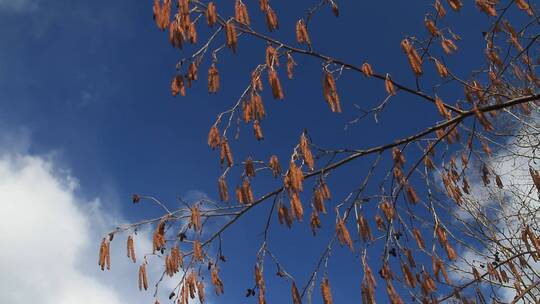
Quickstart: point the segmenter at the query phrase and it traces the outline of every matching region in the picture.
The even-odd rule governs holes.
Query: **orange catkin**
[[[323,80],[323,94],[325,99],[330,107],[332,112],[341,112],[340,98],[338,94],[335,80],[332,74],[326,71]]]
[[[392,95],[396,95],[396,91],[390,76],[389,74],[386,74],[385,81],[385,88],[388,94]]]
[[[208,25],[212,27],[213,26],[217,23],[217,15],[215,3],[211,2],[209,4],[208,2],[206,13],[207,21]]]
[[[243,24],[248,25],[250,24],[250,20],[248,12],[247,7],[241,0],[237,0],[235,4],[235,18],[238,22]]]
[[[308,44],[310,43],[310,39],[308,34],[306,25],[303,19],[301,19],[297,21],[296,26],[296,38],[298,43],[304,43]]]
[[[371,77],[373,74],[374,73],[372,68],[370,64],[366,62],[367,63],[363,63],[361,67],[361,70],[364,75],[368,77]]]
[[[320,288],[321,286],[321,290],[323,301],[324,304],[331,304],[333,303],[332,298],[330,286],[328,278],[324,278],[321,283]]]
[[[136,259],[134,247],[134,241],[132,236],[130,235],[127,240],[127,257],[131,259],[134,263],[136,263]]]
[[[181,96],[185,96],[186,94],[183,76],[178,75],[177,76],[173,78],[171,85],[171,91],[173,96],[177,96],[179,93]]]
[[[220,81],[219,72],[214,62],[209,69],[208,72],[208,87],[209,93],[216,93],[219,89],[220,85]]]
[[[226,43],[227,47],[232,49],[234,53],[236,52],[238,40],[236,29],[232,21],[230,21],[226,23]]]
[[[284,95],[281,84],[276,71],[272,66],[268,70],[268,77],[272,90],[272,94],[274,99],[282,100],[284,97]]]
[[[219,193],[221,201],[226,202],[229,200],[229,196],[227,184],[224,176],[221,176],[218,181],[218,185]]]

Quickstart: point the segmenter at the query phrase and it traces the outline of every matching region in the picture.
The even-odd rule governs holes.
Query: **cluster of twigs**
[[[361,283],[362,303],[376,303],[376,288],[385,288],[388,298],[380,301],[398,304],[407,300],[422,303],[503,301],[502,289],[510,290],[514,301],[536,302],[540,295],[540,247],[538,218],[540,178],[535,160],[538,141],[539,59],[540,15],[533,3],[526,0],[475,0],[475,7],[490,18],[489,30],[484,32],[486,63],[471,68],[472,75],[460,76],[444,63],[447,56],[459,56],[459,37],[445,21],[445,15],[474,7],[457,0],[436,0],[425,18],[427,38],[405,37],[401,42],[401,48],[412,71],[416,86],[408,86],[395,80],[389,72],[379,72],[367,62],[357,65],[318,52],[311,44],[318,39],[309,32],[314,15],[328,7],[337,18],[340,14],[337,1],[321,0],[292,26],[281,24],[270,0],[260,0],[258,5],[270,33],[253,28],[251,8],[241,0],[235,0],[234,16],[226,17],[219,13],[222,4],[197,0],[155,0],[153,11],[158,29],[169,31],[169,40],[174,47],[181,48],[187,43],[196,44],[205,36],[203,46],[181,60],[171,84],[172,94],[185,96],[199,78],[199,67],[208,60],[208,92],[216,93],[220,91],[219,54],[227,47],[234,53],[251,39],[266,41],[264,61],[256,66],[244,91],[232,106],[218,115],[210,130],[207,142],[211,149],[218,149],[223,171],[217,182],[221,203],[201,200],[172,211],[156,198],[135,195],[132,202],[151,201],[164,210],[164,216],[118,227],[101,243],[99,264],[102,269],[110,267],[109,244],[116,233],[128,233],[128,257],[136,263],[133,233],[143,225],[154,225],[153,252],[145,255],[140,267],[139,288],[148,289],[146,268],[148,254],[161,257],[166,268],[155,286],[155,295],[164,276],[180,275],[179,282],[168,298],[182,304],[196,298],[203,304],[205,300],[205,283],[211,283],[217,295],[224,293],[224,283],[219,276],[219,266],[226,261],[221,251],[221,234],[261,203],[272,204],[271,213],[277,213],[279,223],[291,227],[302,221],[306,210],[310,210],[309,222],[314,235],[322,228],[320,215],[335,211],[335,232],[302,289],[271,251],[267,236],[273,215],[268,215],[262,243],[256,259],[254,287],[248,290],[248,296],[257,295],[258,304],[266,303],[264,264],[268,258],[278,265],[280,276],[291,283],[290,300],[296,304],[310,301],[316,280],[320,282],[321,297],[325,304],[333,303],[329,276],[326,270],[334,245],[339,244],[360,255],[363,272]],[[370,115],[375,117],[386,108],[389,99],[407,95],[423,100],[441,114],[437,122],[414,134],[372,148],[331,150],[318,147],[305,132],[299,135],[298,143],[282,165],[279,156],[273,155],[268,161],[252,156],[243,162],[235,161],[229,131],[235,124],[251,124],[257,140],[263,140],[262,120],[267,119],[263,99],[263,82],[267,82],[273,98],[278,100],[286,98],[280,76],[284,59],[286,77],[292,80],[297,63],[292,56],[306,56],[322,61],[322,96],[333,113],[345,111],[338,89],[339,77],[347,71],[383,82],[386,97],[380,105],[364,112],[354,123]],[[377,156],[361,184],[339,201],[328,185],[336,169],[371,155]],[[442,95],[425,93],[418,81],[426,69],[434,69],[440,78],[433,82],[433,89],[450,84],[463,89],[463,98],[451,103]],[[264,174],[283,179],[282,186],[256,197],[251,186],[258,176]],[[526,160],[525,176],[521,176],[519,184],[513,174],[497,166],[497,157]],[[386,176],[378,182],[371,178],[384,157],[389,159]],[[284,30],[296,31],[296,44],[279,40],[275,35]],[[202,232],[213,219],[225,219],[225,224],[213,231]],[[241,175],[232,199],[228,185],[233,173]],[[378,279],[368,262],[381,256]],[[369,196],[365,188],[379,182],[381,192]],[[315,180],[312,193],[308,194],[305,184],[310,179]],[[374,252],[374,243],[382,243],[382,252]],[[473,252],[476,258],[471,260],[464,251]],[[205,22],[210,32],[202,35]],[[204,282],[205,273],[209,274],[210,282]],[[210,256],[217,247],[217,257]],[[333,209],[328,205],[334,199]]]

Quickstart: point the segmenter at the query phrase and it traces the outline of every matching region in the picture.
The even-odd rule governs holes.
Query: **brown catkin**
[[[209,69],[208,72],[208,87],[209,93],[216,93],[219,89],[220,85],[220,81],[219,72],[214,62]]]
[[[414,73],[418,76],[422,74],[423,73],[422,68],[422,60],[416,50],[413,46],[408,39],[403,39],[401,42],[401,46],[403,50],[407,56],[409,63]]]
[[[436,0],[435,3],[435,8],[438,17],[442,18],[446,16],[446,11],[444,7],[440,2],[440,0]]]
[[[216,7],[214,3],[215,2],[209,2],[207,6],[206,14],[207,22],[210,27],[214,26],[217,22],[217,16]]]
[[[248,158],[245,163],[245,168],[244,172],[247,177],[254,177],[256,173],[255,174],[255,169],[253,161],[251,158]]]
[[[236,52],[238,40],[236,29],[232,21],[230,21],[226,23],[226,43],[227,47],[232,49],[235,54]]]
[[[332,112],[341,112],[341,107],[339,95],[338,96],[335,80],[332,74],[326,71],[323,80],[323,94],[325,99],[330,107]]]
[[[171,91],[173,96],[177,96],[179,94],[182,96],[186,96],[186,92],[185,88],[184,79],[182,76],[178,75],[174,77],[171,84]]]
[[[268,77],[270,85],[272,89],[272,94],[274,99],[282,100],[284,97],[284,95],[281,84],[276,71],[272,66],[268,70]]]
[[[463,5],[461,1],[459,0],[448,0],[448,3],[453,10],[458,11],[462,8]]]
[[[434,59],[434,62],[439,75],[440,75],[441,78],[444,78],[448,77],[449,73],[445,65],[438,60],[436,59]]]
[[[287,75],[289,79],[293,79],[294,73],[294,68],[296,65],[296,63],[293,58],[291,54],[289,53],[287,53]]]
[[[269,167],[272,171],[273,176],[276,177],[280,174],[281,174],[281,167],[277,156],[276,155],[272,155],[270,158],[269,163]]]
[[[305,162],[311,171],[312,170],[313,170],[315,166],[315,164],[313,156],[309,147],[309,143],[307,137],[304,132],[301,134],[299,146]]]
[[[361,70],[364,75],[368,77],[371,77],[373,74],[374,73],[372,68],[370,64],[366,62],[367,63],[363,63],[361,67]]]
[[[147,290],[148,288],[148,282],[146,269],[146,265],[144,262],[139,268],[139,280],[138,282],[139,286],[139,290],[143,291],[142,290],[142,289]]]
[[[223,294],[224,290],[224,285],[222,281],[219,277],[218,270],[216,267],[213,267],[211,273],[211,281],[215,289],[215,291],[216,295],[220,295]]]
[[[135,264],[136,262],[136,257],[134,247],[134,241],[132,236],[130,235],[127,240],[127,257],[131,259]]]
[[[324,278],[320,284],[323,301],[324,304],[331,304],[333,303],[332,299],[331,290],[328,278]]]
[[[191,209],[191,214],[189,226],[192,227],[195,231],[199,231],[202,229],[202,225],[201,218],[200,210],[197,206],[193,206]]]
[[[353,250],[353,246],[352,239],[351,240],[350,234],[346,226],[344,221],[342,219],[338,219],[338,220],[336,224],[336,233],[339,241],[341,245],[346,245],[352,250]]]
[[[239,23],[247,25],[250,25],[250,20],[248,12],[247,7],[241,0],[236,0],[235,9],[235,18]]]
[[[193,258],[197,261],[202,262],[204,259],[204,255],[203,250],[201,244],[199,240],[195,240],[193,243]]]
[[[209,133],[208,138],[208,144],[211,149],[215,149],[216,148],[220,145],[221,141],[220,137],[219,130],[216,126],[212,126]]]
[[[385,88],[388,94],[392,95],[396,95],[396,91],[390,76],[389,74],[386,74],[385,81]]]
[[[256,139],[260,141],[260,140],[264,139],[264,137],[261,126],[260,127],[260,122],[257,120],[255,120],[253,124],[254,132]]]
[[[310,44],[310,39],[307,31],[307,27],[303,19],[301,19],[297,21],[296,26],[296,38],[298,43],[303,43]]]
[[[303,207],[298,193],[294,191],[291,195],[290,199],[291,209],[293,216],[299,221],[301,221],[303,216]]]
[[[279,28],[279,24],[277,16],[274,10],[273,10],[267,3],[265,12],[266,14],[266,20],[269,31],[271,32]]]
[[[103,239],[100,246],[99,255],[99,259],[98,264],[102,270],[106,269],[104,268],[110,269],[110,244],[109,240],[106,239],[108,238],[103,238]]]
[[[229,196],[227,184],[224,176],[221,176],[218,181],[218,187],[220,199],[221,201],[225,202],[229,201]]]

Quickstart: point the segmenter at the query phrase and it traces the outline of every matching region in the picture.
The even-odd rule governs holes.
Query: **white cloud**
[[[58,170],[50,159],[44,157],[25,154],[8,152],[0,156],[0,191],[2,195],[0,205],[0,242],[2,246],[0,253],[0,303],[21,304],[31,303],[82,304],[153,303],[152,290],[142,294],[137,289],[137,267],[125,257],[125,237],[118,235],[112,243],[112,271],[104,273],[98,270],[97,261],[97,251],[102,234],[121,221],[118,217],[110,214],[105,215],[104,210],[111,210],[111,206],[103,208],[99,199],[85,201],[76,194],[79,186],[76,180],[68,174],[58,175]],[[142,230],[136,238],[136,249],[140,256],[151,247],[147,233]],[[150,281],[156,281],[161,263],[155,260],[155,268],[150,270]],[[169,287],[173,284],[166,281],[164,287]],[[163,293],[171,292],[169,288],[164,288]]]
[[[38,9],[39,5],[37,0],[0,0],[0,11],[24,12],[29,12],[34,11]]]
[[[480,170],[481,165],[476,161],[470,161],[468,174],[471,195],[464,195],[464,204],[455,210],[455,216],[473,226],[478,225],[492,228],[494,235],[500,244],[478,243],[479,250],[465,249],[460,253],[461,259],[454,265],[456,270],[452,272],[454,280],[469,281],[474,278],[471,273],[464,273],[463,270],[470,271],[472,265],[482,273],[486,271],[482,266],[493,261],[495,251],[500,255],[500,260],[505,260],[513,256],[516,251],[507,251],[501,248],[511,248],[517,251],[526,251],[519,237],[523,223],[527,223],[536,228],[539,222],[539,208],[540,203],[529,172],[529,166],[538,169],[538,165],[535,161],[540,155],[536,148],[540,142],[536,134],[539,119],[535,116],[515,131],[515,136],[510,140],[490,158],[484,160],[486,165],[492,172],[490,176],[491,183],[486,186],[482,180]],[[515,290],[510,288],[499,288],[498,293],[502,300],[511,302],[515,295]],[[497,187],[492,173],[499,174],[504,189]],[[503,265],[499,269],[503,269],[513,281],[513,275],[507,266]],[[535,271],[540,271],[540,264],[528,261]],[[519,270],[535,278],[538,274],[532,274],[526,269]],[[526,287],[533,283],[524,276],[523,280]]]

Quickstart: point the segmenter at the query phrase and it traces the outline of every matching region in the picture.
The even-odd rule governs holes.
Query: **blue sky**
[[[157,196],[172,207],[176,206],[175,197],[179,195],[189,200],[203,195],[215,199],[217,195],[216,182],[221,171],[217,154],[206,146],[208,131],[218,113],[233,105],[247,84],[252,69],[264,59],[264,43],[245,37],[240,38],[237,56],[226,50],[220,52],[218,65],[222,79],[222,90],[216,95],[208,96],[204,74],[209,65],[208,61],[203,62],[200,79],[184,98],[173,98],[169,90],[170,80],[174,75],[176,62],[192,48],[179,51],[171,47],[165,34],[157,29],[152,19],[151,1],[130,1],[0,0],[0,123],[5,153],[21,153],[50,160],[54,167],[50,176],[65,175],[76,178],[78,186],[72,192],[83,204],[99,198],[102,212],[110,211],[119,219],[131,221],[155,215],[158,210],[142,206],[133,207],[129,200],[132,193],[139,193]],[[376,125],[371,117],[346,129],[345,124],[359,115],[353,104],[369,109],[385,98],[383,83],[346,71],[338,83],[344,112],[338,115],[330,112],[322,96],[321,81],[321,62],[315,59],[294,57],[298,64],[294,80],[290,81],[282,73],[285,101],[273,101],[267,89],[263,96],[268,114],[263,124],[265,140],[258,144],[252,135],[251,126],[242,125],[240,139],[231,143],[235,159],[242,160],[248,157],[267,160],[272,153],[284,160],[288,158],[304,127],[316,144],[328,148],[366,148],[387,142],[422,129],[439,120],[433,105],[403,93],[393,98]],[[398,43],[408,34],[427,37],[423,24],[424,14],[432,9],[425,1],[390,1],[384,5],[379,2],[340,1],[341,18],[335,19],[328,7],[316,15],[311,30],[314,49],[358,65],[368,60],[377,72],[387,72],[400,82],[413,86],[413,76]],[[231,261],[222,266],[226,292],[218,303],[255,303],[255,298],[244,299],[245,289],[252,286],[252,271],[269,204],[258,207],[248,218],[242,220],[225,235],[225,253]],[[325,230],[317,240],[311,239],[307,218],[290,232],[273,222],[271,245],[303,287],[333,229],[333,214],[323,219]],[[463,39],[458,45],[463,56],[448,59],[447,63],[457,73],[467,78],[467,71],[483,63],[481,32],[485,22],[485,16],[470,7],[459,14],[450,12],[445,20]],[[358,302],[361,268],[357,254],[349,254],[346,249],[337,249],[330,272],[336,303]],[[294,43],[294,23],[314,1],[273,1],[281,26],[275,37]],[[343,199],[352,187],[359,184],[370,164],[368,160],[359,160],[331,177],[330,184],[337,199]],[[277,303],[288,297],[288,285],[273,278],[274,266],[268,261],[269,302]],[[279,185],[279,181],[256,179],[253,183],[256,194],[263,194]],[[266,32],[263,17],[254,1],[247,1],[255,26]],[[425,91],[432,94],[430,82],[435,76],[434,68],[426,63]],[[462,94],[450,87],[439,93],[450,102]],[[234,1],[228,0],[217,5],[222,13],[232,14]],[[237,173],[228,180],[230,189],[239,181]],[[208,33],[205,26],[200,26],[201,40]],[[370,190],[376,194],[377,183]],[[319,301],[317,288],[315,304]]]

